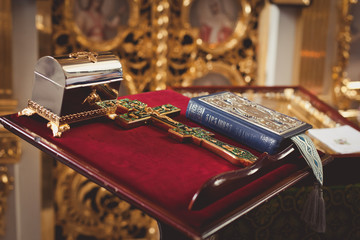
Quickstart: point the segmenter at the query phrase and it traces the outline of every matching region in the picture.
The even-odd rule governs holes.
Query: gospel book
[[[291,137],[295,136],[304,132],[312,127],[311,125],[295,118],[278,112],[253,102],[234,93],[228,92],[222,92],[209,95],[190,99],[186,112],[186,116],[191,120],[227,136],[260,152],[267,152],[271,154],[278,152],[281,148],[286,146],[291,143]]]

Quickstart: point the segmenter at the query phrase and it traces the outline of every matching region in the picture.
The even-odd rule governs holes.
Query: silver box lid
[[[35,79],[32,96],[32,100],[52,112],[60,116],[91,110],[96,106],[87,105],[85,100],[95,93],[99,96],[101,100],[106,100],[115,99],[117,95],[123,75],[122,68],[119,58],[110,52],[101,52],[97,53],[89,52],[80,52],[62,56],[46,56],[39,59],[35,67]]]

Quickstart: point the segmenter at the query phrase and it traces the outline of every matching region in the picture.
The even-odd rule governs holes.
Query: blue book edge
[[[186,111],[186,117],[195,122],[200,124],[228,137],[233,139],[238,142],[254,149],[260,152],[267,152],[270,154],[275,154],[283,146],[288,146],[291,142],[290,137],[303,133],[313,127],[309,124],[305,123],[301,126],[281,135],[277,134],[243,119],[234,116],[226,112],[220,110],[199,100],[202,98],[225,93],[220,91],[219,93],[211,94],[206,96],[191,98]],[[291,118],[296,119],[290,116],[280,113],[281,114]],[[260,104],[256,104],[268,109]]]

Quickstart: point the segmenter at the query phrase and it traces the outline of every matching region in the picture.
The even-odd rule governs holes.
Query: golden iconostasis
[[[126,87],[129,93],[134,93],[151,90],[163,89],[167,86],[214,85],[247,85],[255,82],[257,71],[258,32],[260,12],[263,8],[265,1],[230,0],[222,1],[214,0],[210,1],[202,0],[189,1],[161,0],[153,1],[139,0],[131,1],[123,0],[119,1],[111,0],[105,1],[67,0],[65,1],[39,1],[39,13],[41,17],[40,32],[41,39],[51,43],[51,49],[47,49],[39,55],[59,55],[83,50],[96,51],[114,51],[120,56],[124,69],[124,78]],[[52,22],[45,22],[50,18]]]
[[[322,96],[327,100],[331,99],[334,104],[341,102],[339,107],[343,109],[350,108],[348,99],[356,100],[358,86],[352,72],[355,54],[350,54],[350,43],[355,53],[355,22],[357,5],[355,0],[307,1],[287,0],[283,1],[247,0],[183,0],[122,0],[118,1],[112,0],[101,1],[80,0],[52,1],[37,1],[38,9],[37,23],[40,39],[40,55],[59,55],[83,50],[96,51],[114,51],[120,56],[124,69],[124,83],[127,93],[131,94],[144,91],[163,89],[169,86],[218,85],[265,85],[267,73],[265,66],[269,51],[269,17],[271,9],[274,5],[280,9],[292,8],[290,14],[296,15],[296,25],[293,66],[284,66],[284,68],[293,68],[293,77],[288,82],[292,85],[301,85]]]

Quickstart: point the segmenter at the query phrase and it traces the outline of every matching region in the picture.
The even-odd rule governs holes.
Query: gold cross
[[[181,142],[191,142],[207,149],[222,157],[232,163],[232,164],[244,167],[251,165],[257,160],[257,157],[252,154],[248,151],[231,145],[221,141],[213,137],[214,134],[198,127],[191,127],[181,123],[169,117],[180,113],[180,109],[170,104],[163,105],[152,108],[147,106],[148,105],[137,100],[122,99],[118,100],[108,100],[96,103],[103,108],[117,106],[121,112],[126,112],[126,113],[113,116],[117,124],[125,128],[132,128],[151,123],[165,129],[170,133],[172,137]]]

